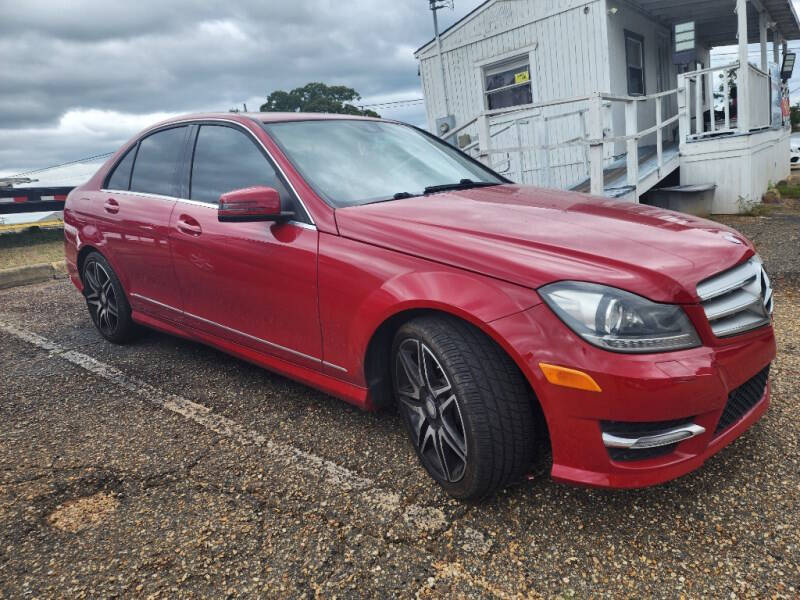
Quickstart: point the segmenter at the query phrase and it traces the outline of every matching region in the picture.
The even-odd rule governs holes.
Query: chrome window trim
[[[321,359],[261,338],[246,333],[219,323],[179,309],[155,300],[137,293],[130,293],[131,296],[148,302],[198,320],[264,344],[271,347],[294,355],[303,358],[314,361],[347,373],[347,369]]]
[[[311,223],[311,225],[315,225],[314,219],[291,180],[287,175],[279,163],[275,160],[274,156],[258,137],[250,130],[244,126],[239,121],[217,117],[211,117],[207,118],[193,118],[176,121],[172,121],[166,124],[161,124],[151,129],[157,129],[161,127],[186,123],[189,124],[201,125],[205,122],[220,122],[232,124],[252,137],[264,151],[291,189],[297,200],[299,202]],[[140,140],[152,130],[148,130],[140,136]]]
[[[169,201],[173,201],[190,205],[199,206],[215,209],[219,207],[216,204],[212,203],[193,200],[171,196],[139,192],[135,192],[127,190],[117,190],[101,188],[101,192],[112,194],[118,193],[142,197],[151,198]],[[291,224],[306,229],[317,231],[316,225],[294,220],[285,221],[286,224]]]

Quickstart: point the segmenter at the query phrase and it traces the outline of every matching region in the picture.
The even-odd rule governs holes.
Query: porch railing
[[[742,133],[739,126],[739,103],[736,91],[738,82],[742,76],[739,61],[725,65],[678,74],[678,98],[681,115],[681,141],[688,141],[725,134]],[[749,130],[756,130],[771,126],[771,77],[750,63],[744,75],[749,78],[750,100],[746,108],[749,119]]]
[[[636,192],[637,199],[640,192],[640,141],[653,136],[655,144],[655,167],[659,180],[665,165],[665,132],[679,120],[680,116],[671,99],[677,96],[678,89],[645,96],[620,96],[604,93],[532,104],[520,107],[487,111],[450,133],[455,137],[469,131],[477,132],[477,139],[462,147],[496,170],[513,175],[518,182],[531,183],[529,175],[537,175],[536,183],[548,187],[571,187],[588,179],[591,193],[603,195],[605,188],[605,170],[619,160],[617,150],[624,146],[623,152],[627,186]],[[613,127],[615,106],[624,105],[624,134],[614,135]],[[649,102],[654,105],[654,119],[640,126],[640,112]]]

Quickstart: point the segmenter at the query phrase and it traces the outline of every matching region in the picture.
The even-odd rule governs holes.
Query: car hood
[[[660,302],[697,303],[696,283],[736,264],[754,252],[750,242],[732,229],[704,219],[645,205],[575,193],[512,185],[501,185],[338,209],[335,216],[341,236],[490,276],[534,289],[559,280],[589,281],[618,287]]]

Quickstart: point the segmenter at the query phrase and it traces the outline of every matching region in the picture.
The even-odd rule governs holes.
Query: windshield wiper
[[[467,189],[500,185],[500,182],[479,182],[468,179],[463,179],[457,183],[444,184],[429,186],[424,189],[424,194],[428,194],[445,191]]]
[[[382,198],[365,203],[365,205],[372,204],[388,202],[395,200],[398,200],[412,198],[419,196],[421,194],[414,194],[407,192],[400,192],[386,198]]]

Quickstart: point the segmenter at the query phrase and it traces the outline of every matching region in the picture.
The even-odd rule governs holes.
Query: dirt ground
[[[800,213],[783,208],[766,216],[723,219],[755,240],[775,284],[775,324],[780,352],[771,372],[773,402],[768,414],[753,428],[694,473],[667,484],[643,490],[607,491],[568,487],[537,476],[480,504],[464,505],[445,497],[419,467],[395,413],[365,414],[320,393],[200,345],[152,332],[125,348],[104,343],[93,329],[80,296],[65,280],[0,291],[0,595],[10,598],[167,597],[416,597],[420,598],[613,597],[800,597],[800,243]]]

